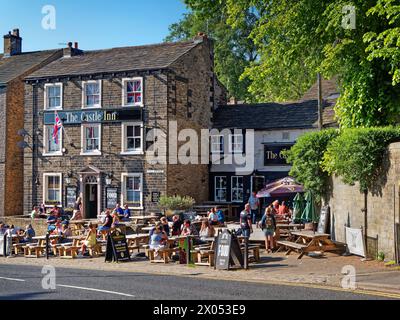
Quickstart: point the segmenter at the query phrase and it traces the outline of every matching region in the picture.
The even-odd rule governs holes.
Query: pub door
[[[86,184],[85,187],[85,197],[84,201],[85,209],[85,215],[87,219],[92,219],[97,217],[98,211],[98,185],[96,184]]]

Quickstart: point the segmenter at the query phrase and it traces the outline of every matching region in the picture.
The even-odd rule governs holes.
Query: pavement
[[[381,300],[391,298],[376,294],[334,290],[329,290],[304,286],[293,286],[212,279],[200,279],[193,276],[189,278],[187,277],[144,273],[95,270],[88,270],[69,268],[55,268],[53,274],[49,273],[50,269],[43,270],[40,266],[1,264],[0,269],[0,300],[98,300],[102,301],[115,300],[191,300],[232,301],[255,300],[356,300]]]
[[[151,264],[145,259],[138,257],[127,263],[105,263],[103,258],[81,258],[70,260],[55,258],[46,259],[42,258],[34,258],[14,257],[6,258],[0,257],[0,270],[11,269],[15,266],[28,267],[41,267],[49,265],[59,268],[66,268],[76,270],[85,270],[122,273],[139,273],[139,274],[172,276],[216,281],[217,280],[227,280],[231,282],[245,282],[253,284],[276,285],[288,285],[292,287],[304,287],[337,291],[350,291],[354,293],[364,293],[383,296],[389,298],[400,298],[400,273],[398,269],[385,267],[383,263],[375,261],[364,261],[358,256],[343,256],[331,253],[327,253],[319,257],[304,256],[300,261],[295,253],[286,257],[284,253],[262,254],[261,261],[256,264],[251,264],[249,270],[216,270],[212,268],[201,266],[187,266],[176,263],[162,264]]]

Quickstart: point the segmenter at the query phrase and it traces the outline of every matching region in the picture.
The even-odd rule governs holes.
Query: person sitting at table
[[[69,222],[67,221],[63,221],[62,224],[62,229],[61,234],[62,238],[60,240],[61,243],[65,243],[69,241],[67,238],[72,236],[72,231],[69,225]]]
[[[106,215],[104,219],[104,223],[98,228],[99,233],[103,235],[103,239],[105,240],[107,234],[110,230],[113,223],[113,219],[111,216],[110,211],[108,208],[105,213]]]
[[[31,217],[32,221],[34,219],[36,219],[40,217],[40,213],[39,208],[38,206],[34,206],[32,211],[31,213]]]
[[[160,220],[163,230],[169,237],[170,234],[170,229],[168,221],[166,217],[162,217]]]
[[[215,207],[215,209],[217,217],[218,223],[219,225],[223,225],[225,222],[225,217],[222,210],[217,207]]]
[[[194,235],[194,236],[198,235],[198,232],[195,227],[191,224],[190,220],[185,220],[183,224],[181,232],[181,236],[185,236]]]
[[[80,210],[76,210],[75,212],[75,209],[73,215],[70,220],[72,221],[76,221],[84,219],[83,218]]]
[[[23,238],[20,242],[25,243],[29,243],[33,242],[33,236],[34,238],[36,234],[31,224],[30,224],[26,226],[24,231]]]
[[[128,205],[126,203],[124,207],[125,208],[123,212],[123,216],[122,220],[125,221],[130,221],[130,219],[131,213]]]
[[[124,214],[124,210],[121,208],[119,203],[117,203],[115,208],[114,211],[116,211],[119,216],[123,216]]]
[[[218,225],[218,216],[216,212],[216,210],[217,209],[213,208],[209,211],[208,217],[208,221],[209,221],[211,225]]]
[[[112,215],[112,228],[117,227],[120,223],[120,218],[117,210],[113,210]]]
[[[159,254],[159,250],[163,248],[165,248],[168,238],[167,234],[164,232],[161,225],[157,225],[154,229],[153,233],[150,237],[150,249],[156,250],[155,251],[155,258],[160,258]]]
[[[83,256],[86,254],[86,248],[89,247],[94,247],[97,243],[97,232],[96,227],[94,224],[90,223],[89,224],[88,226],[89,230],[85,238],[82,243],[80,255]]]
[[[261,221],[261,229],[263,230],[265,237],[265,244],[266,250],[267,252],[271,252],[275,249],[274,246],[274,235],[276,228],[276,222],[275,217],[273,214],[272,206],[270,206],[266,208],[265,213],[262,218]]]
[[[286,218],[290,218],[291,214],[291,212],[290,208],[286,205],[285,201],[282,201],[282,203],[279,207],[278,214]]]
[[[172,236],[179,236],[181,232],[182,222],[179,215],[174,215],[172,219],[173,220],[172,229]]]
[[[203,219],[202,222],[201,228],[199,233],[200,239],[200,240],[204,241],[204,238],[211,238],[215,236],[215,230],[213,226],[211,225],[207,219]]]

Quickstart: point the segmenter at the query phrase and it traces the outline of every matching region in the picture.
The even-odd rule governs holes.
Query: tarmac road
[[[40,300],[44,299],[59,300],[154,300],[213,300],[217,301],[224,300],[284,300],[288,299],[303,300],[342,300],[387,299],[381,296],[367,295],[356,293],[299,286],[293,286],[270,284],[263,284],[235,281],[210,280],[197,278],[120,272],[111,272],[96,270],[68,269],[56,268],[56,289],[43,289],[42,285],[43,279],[42,268],[36,266],[0,265],[0,300]],[[43,281],[48,285],[52,281]]]

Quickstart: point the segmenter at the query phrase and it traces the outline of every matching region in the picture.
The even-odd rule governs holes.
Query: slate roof
[[[300,102],[287,104],[273,103],[230,105],[225,105],[221,106],[215,110],[213,118],[213,127],[219,129],[225,128],[236,129],[274,130],[285,129],[308,129],[317,128],[318,112],[318,100],[309,100]],[[329,115],[325,114],[332,106],[328,105],[324,110],[324,126],[326,120],[330,119]]]
[[[6,84],[12,80],[23,74],[28,71],[33,67],[41,63],[55,54],[59,50],[46,50],[48,51],[43,51],[27,52],[5,58],[2,53],[0,56],[0,84]]]
[[[193,41],[170,43],[166,43],[151,45],[127,47],[115,48],[103,50],[89,51],[83,51],[82,54],[57,60],[30,75],[25,79],[35,79],[57,77],[88,75],[128,71],[150,70],[163,69],[168,67],[183,55],[198,45],[200,41],[193,40]]]

